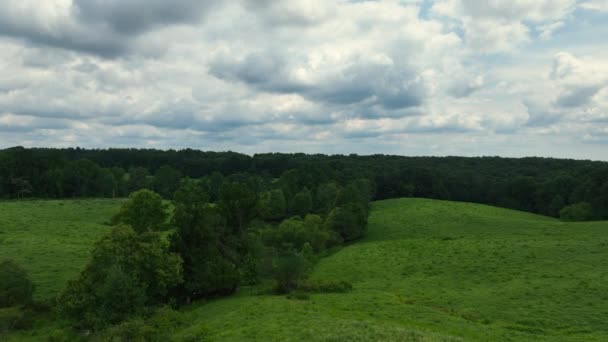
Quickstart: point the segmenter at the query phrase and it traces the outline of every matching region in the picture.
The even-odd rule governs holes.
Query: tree
[[[160,230],[164,225],[167,219],[166,206],[163,204],[161,196],[154,192],[146,189],[142,189],[131,194],[128,201],[122,206],[118,214],[114,216],[113,221],[116,223],[123,223],[131,226],[137,232],[142,233],[147,231]]]
[[[175,193],[173,198],[175,205],[183,205],[187,207],[205,204],[209,202],[209,198],[203,186],[200,181],[188,178],[182,178],[180,186]]]
[[[342,206],[334,208],[329,214],[326,220],[325,225],[327,230],[332,230],[339,234],[343,239],[345,241],[351,241],[360,238],[365,234],[365,229],[367,222],[367,211],[358,203],[348,203]]]
[[[560,210],[559,214],[561,219],[565,221],[588,221],[593,219],[593,211],[592,207],[589,203],[585,202],[578,203],[567,206]]]
[[[0,263],[0,307],[8,307],[16,305],[22,305],[31,302],[34,290],[34,286],[27,272],[13,260],[9,259],[10,260],[5,260]]]
[[[305,188],[296,194],[293,199],[291,207],[291,213],[297,215],[302,216],[302,217],[311,212],[313,205],[311,192],[307,189],[309,188]]]
[[[328,183],[321,184],[317,189],[315,199],[315,209],[319,212],[325,214],[329,212],[335,205],[337,196],[340,190],[337,184],[333,182]]]
[[[110,169],[112,176],[112,198],[122,196],[126,194],[127,182],[126,184],[127,179],[127,175],[124,169],[119,167],[114,167]]]
[[[215,170],[206,180],[207,188],[207,192],[209,196],[211,202],[217,202],[220,198],[220,191],[222,186],[224,182],[224,178],[222,174],[216,171]]]
[[[29,181],[25,179],[19,178],[12,178],[11,182],[13,186],[16,190],[17,198],[20,199],[24,198],[26,194],[30,194],[34,191]]]
[[[168,199],[173,198],[173,195],[180,185],[180,181],[182,177],[181,173],[177,170],[170,166],[166,165],[159,168],[156,172],[154,178],[154,190],[160,194],[164,198]]]
[[[285,217],[286,209],[286,202],[285,197],[281,189],[275,189],[262,193],[258,202],[258,210],[261,218],[266,221],[276,221],[280,220]]]
[[[316,215],[307,215],[305,219],[295,218],[286,219],[280,224],[278,228],[266,231],[264,237],[267,243],[283,250],[288,250],[292,249],[301,250],[305,244],[309,244],[314,250],[319,251],[324,249],[327,241],[330,237],[330,233],[322,228],[322,219]]]
[[[175,209],[173,219],[173,224],[177,229],[171,238],[171,250],[180,254],[184,261],[184,283],[178,290],[181,297],[187,302],[193,299],[211,295],[231,293],[235,290],[239,280],[239,251],[237,251],[240,236],[233,236],[233,230],[228,228],[221,209],[214,205],[207,203],[207,196],[197,191],[196,187],[191,187],[192,183],[186,183],[176,192]]]
[[[169,252],[168,243],[159,233],[151,232],[139,234],[127,226],[118,226],[96,243],[91,259],[78,278],[69,282],[67,287],[60,295],[58,300],[60,313],[80,325],[89,328],[99,328],[119,322],[141,310],[143,306],[166,302],[169,290],[182,282],[182,259],[176,254]]]
[[[287,293],[297,288],[299,282],[306,278],[307,264],[306,258],[302,253],[291,251],[280,256],[276,262],[273,276],[276,282],[276,290],[280,293]]]
[[[127,183],[128,191],[132,192],[146,188],[150,188],[149,183],[148,176],[149,178],[149,173],[148,169],[141,167],[130,168],[128,175],[128,179]]]
[[[228,224],[236,231],[242,231],[255,215],[255,207],[257,203],[257,195],[245,184],[238,182],[224,182],[220,190],[220,206],[225,213],[228,220]]]
[[[109,323],[113,324],[118,323],[143,310],[147,299],[146,292],[146,286],[139,281],[135,276],[124,271],[120,265],[114,265],[107,270],[103,280],[99,283],[95,289],[95,296],[99,298],[98,315]]]

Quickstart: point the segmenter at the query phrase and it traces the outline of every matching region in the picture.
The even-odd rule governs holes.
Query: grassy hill
[[[244,289],[233,297],[193,305],[184,309],[185,325],[173,333],[174,340],[345,341],[385,340],[390,341],[418,340],[422,341],[489,340],[606,341],[608,335],[608,222],[568,223],[536,215],[481,205],[417,199],[399,199],[375,202],[370,218],[367,238],[345,247],[321,260],[311,275],[312,280],[344,280],[353,283],[353,292],[344,294],[312,294],[308,300],[292,300],[284,296],[256,295],[254,289]],[[60,288],[68,274],[74,275],[86,260],[86,252],[98,235],[106,228],[99,223],[107,220],[116,204],[110,202],[83,202],[72,218],[66,213],[62,224],[47,224],[34,219],[30,211],[47,204],[0,203],[2,222],[6,222],[6,207],[10,206],[21,211],[20,216],[31,217],[30,231],[13,233],[2,226],[0,256],[13,255],[21,261],[33,260],[32,264],[43,263],[47,268],[28,265],[36,281],[45,280],[47,285],[41,287],[47,295]],[[100,213],[85,215],[85,208],[107,205],[105,217]],[[37,242],[38,247],[21,250],[13,246],[30,240]],[[72,234],[81,232],[82,226],[89,227],[80,239]],[[68,234],[50,226],[71,227]],[[36,332],[18,337],[36,339]],[[46,234],[51,237],[52,244],[44,244]],[[53,278],[58,283],[54,288],[49,283]],[[48,220],[58,215],[49,213]]]
[[[119,208],[121,200],[96,200],[62,200],[18,201],[0,202],[0,259],[11,258],[15,260],[29,271],[36,286],[35,297],[39,299],[53,299],[69,280],[77,276],[88,260],[93,243],[112,228],[105,224]]]
[[[448,340],[461,338],[465,340],[607,340],[608,336],[608,260],[608,223],[565,223],[546,217],[481,205],[417,199],[400,199],[374,202],[367,239],[351,245],[322,260],[315,269],[312,278],[318,280],[348,280],[354,285],[354,292],[346,294],[316,294],[307,301],[293,301],[283,297],[243,295],[191,308],[188,315],[194,320],[191,327],[177,333],[176,337],[188,336],[198,331],[212,339],[307,340],[343,341],[388,340]]]

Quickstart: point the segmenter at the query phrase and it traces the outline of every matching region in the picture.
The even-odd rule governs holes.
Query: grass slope
[[[35,297],[40,300],[54,298],[63,288],[67,281],[77,276],[88,260],[94,242],[111,228],[103,222],[107,222],[120,206],[120,200],[68,200],[46,201],[20,201],[0,202],[0,259],[13,258],[29,271],[36,286]]]
[[[417,199],[399,199],[374,203],[370,220],[368,237],[322,260],[317,266],[311,278],[318,280],[346,280],[352,282],[355,291],[348,294],[313,294],[310,301],[293,301],[283,297],[242,295],[190,308],[189,315],[193,322],[190,327],[177,333],[176,339],[199,336],[215,340],[299,341],[304,340],[340,341],[393,340],[447,340],[459,338],[466,340],[537,340],[606,341],[608,335],[608,223],[565,223],[546,217],[480,205]]]
[[[399,199],[374,202],[366,239],[345,247],[320,261],[311,276],[315,280],[348,280],[354,285],[354,292],[343,294],[313,294],[309,300],[291,300],[283,296],[255,295],[249,288],[232,297],[194,305],[184,309],[185,326],[173,335],[175,341],[219,340],[224,341],[371,341],[414,341],[489,340],[604,341],[608,339],[608,222],[582,223],[565,223],[545,217],[481,205],[417,199]],[[0,203],[0,257],[11,256],[25,263],[45,295],[55,294],[84,264],[93,241],[109,227],[101,226],[118,206],[114,201],[59,202]],[[36,330],[11,336],[10,340],[38,340],[54,329],[52,323],[39,326]]]

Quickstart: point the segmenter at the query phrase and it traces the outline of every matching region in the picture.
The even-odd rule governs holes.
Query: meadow
[[[36,200],[0,202],[0,259],[12,258],[28,270],[36,287],[35,299],[42,300],[53,299],[63,288],[67,281],[77,276],[87,262],[94,242],[111,229],[108,223],[120,206],[123,200],[90,199],[88,200]]]
[[[396,341],[488,341],[606,341],[608,337],[608,222],[568,223],[537,215],[482,205],[420,199],[395,199],[373,203],[366,238],[346,246],[321,259],[310,275],[312,281],[349,281],[354,287],[350,293],[312,294],[299,300],[277,295],[259,294],[258,288],[242,288],[236,295],[182,308],[183,324],[171,334],[174,341],[220,340],[225,341],[257,340],[262,341],[366,341],[373,340]],[[93,200],[87,201],[11,202],[0,203],[0,258],[10,256],[23,263],[30,271],[38,287],[37,298],[50,298],[84,265],[93,242],[110,227],[104,225],[119,204],[113,201]],[[53,328],[41,326],[36,330],[8,337],[15,340],[38,340]]]

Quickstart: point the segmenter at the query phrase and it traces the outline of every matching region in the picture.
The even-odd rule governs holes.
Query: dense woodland
[[[258,154],[252,156],[231,152],[205,152],[189,149],[177,151],[173,150],[115,149],[103,150],[71,149],[28,149],[16,147],[0,151],[0,198],[26,198],[123,197],[138,189],[150,188],[170,200],[184,177],[199,180],[213,203],[218,199],[220,185],[226,180],[244,183],[258,195],[273,189],[279,179],[285,200],[289,203],[300,189],[308,188],[316,206],[326,187],[342,185],[354,180],[363,178],[372,181],[374,189],[373,199],[404,197],[421,197],[481,203],[527,211],[557,217],[563,209],[562,216],[567,219],[608,219],[608,162],[535,158],[516,159],[493,157],[470,158],[456,157],[406,157],[381,155],[363,156],[352,155]]]

